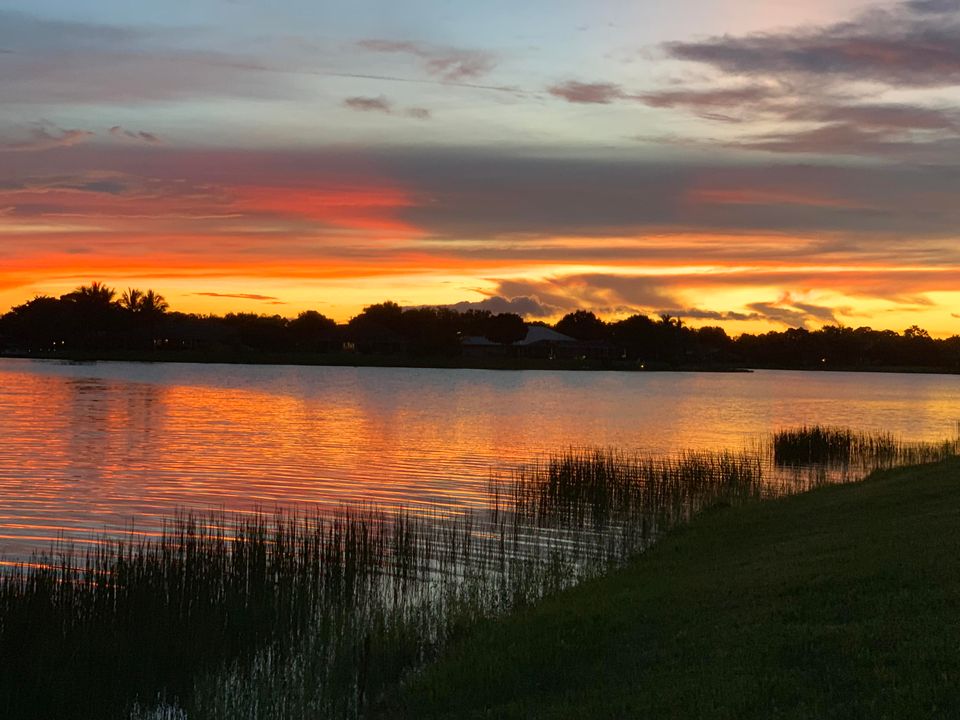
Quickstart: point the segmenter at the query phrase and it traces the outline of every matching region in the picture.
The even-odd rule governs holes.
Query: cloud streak
[[[0,141],[0,152],[36,152],[68,147],[86,142],[95,137],[95,132],[79,129],[72,129],[64,130],[45,124],[41,124],[30,129],[26,138],[14,140]]]
[[[548,92],[554,96],[575,104],[608,104],[629,97],[622,87],[616,84],[603,82],[591,82],[568,81],[548,87]]]
[[[379,39],[365,39],[357,43],[358,47],[371,52],[386,54],[399,54],[411,56],[419,60],[427,73],[446,82],[461,82],[482,78],[496,67],[496,58],[490,53],[482,51],[439,47],[408,41],[398,41]]]
[[[152,145],[160,144],[161,140],[159,136],[154,133],[143,131],[130,131],[118,125],[110,128],[108,132],[112,136],[121,140],[130,141]]]
[[[392,104],[388,101],[386,97],[381,95],[377,97],[370,97],[358,96],[346,98],[343,103],[346,108],[362,112],[376,112],[388,114],[392,113]]]
[[[278,297],[258,294],[238,293],[199,292],[198,292],[192,295],[203,297],[224,298],[241,299],[275,303],[280,300]]]
[[[389,115],[396,115],[421,120],[428,120],[432,118],[432,114],[429,109],[421,107],[411,107],[400,111],[396,110],[393,103],[385,96],[381,95],[376,97],[358,96],[346,98],[343,102],[344,107],[358,112],[379,113]]]

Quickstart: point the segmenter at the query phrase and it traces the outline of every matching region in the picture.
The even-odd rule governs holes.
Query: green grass
[[[774,501],[709,510],[688,526],[678,528],[622,570],[576,587],[533,607],[484,624],[450,647],[444,657],[419,674],[382,712],[385,717],[450,718],[960,718],[960,459],[951,459],[938,464],[880,472],[863,483],[828,487]]]

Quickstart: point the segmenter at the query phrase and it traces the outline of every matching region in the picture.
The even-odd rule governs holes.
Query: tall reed
[[[772,441],[774,464],[785,467],[808,465],[821,465],[829,467],[847,467],[865,471],[903,465],[937,461],[956,454],[960,448],[960,424],[955,438],[938,443],[918,442],[907,442],[888,432],[856,432],[848,428],[815,425],[781,430],[774,433]]]

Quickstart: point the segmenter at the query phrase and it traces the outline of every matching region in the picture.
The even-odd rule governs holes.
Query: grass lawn
[[[419,675],[401,695],[388,701],[384,717],[425,718],[960,718],[960,459],[938,464],[881,473],[860,484],[825,488],[777,501],[713,510],[666,538],[625,569],[565,593],[528,610],[488,624],[453,645],[444,658]]]

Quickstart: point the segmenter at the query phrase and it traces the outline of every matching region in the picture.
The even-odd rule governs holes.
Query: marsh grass
[[[785,467],[813,466],[828,469],[840,469],[861,472],[929,462],[935,462],[956,454],[960,448],[960,424],[954,439],[937,443],[907,442],[888,432],[857,432],[847,428],[814,425],[780,430],[774,433],[772,440],[773,461],[776,466]]]
[[[0,575],[0,718],[129,718],[137,720],[239,720],[361,717],[412,670],[430,661],[453,638],[468,632],[478,621],[519,608],[619,565],[706,506],[739,503],[771,494],[768,466],[761,453],[684,453],[669,457],[631,455],[614,450],[572,449],[490,480],[487,509],[446,515],[362,506],[344,507],[332,513],[179,514],[155,537],[104,538],[82,554],[63,544]],[[785,443],[798,458],[825,438],[829,460],[863,467],[874,461],[899,462],[957,450],[957,443],[884,453],[882,446],[818,428],[807,442],[798,430]],[[778,434],[770,452],[777,459]]]

